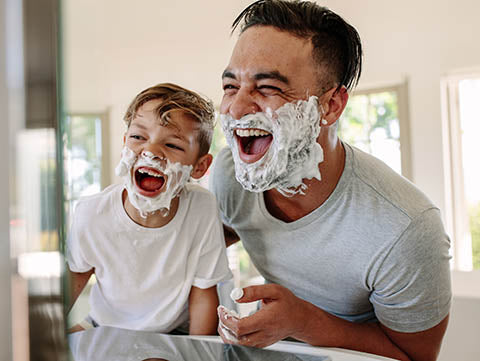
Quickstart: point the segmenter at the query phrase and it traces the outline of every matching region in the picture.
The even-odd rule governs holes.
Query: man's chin
[[[266,153],[258,154],[248,154],[241,152],[239,152],[239,157],[242,162],[248,164],[252,164],[262,159],[265,154]]]

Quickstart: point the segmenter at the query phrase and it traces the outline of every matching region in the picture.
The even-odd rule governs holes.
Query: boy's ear
[[[192,178],[197,179],[201,178],[207,171],[211,164],[213,160],[213,156],[210,154],[205,154],[199,158],[193,168],[191,175]]]

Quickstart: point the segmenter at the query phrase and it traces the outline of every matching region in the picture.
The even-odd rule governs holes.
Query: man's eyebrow
[[[277,71],[272,71],[270,72],[264,72],[255,74],[254,77],[255,80],[272,79],[280,81],[286,84],[288,86],[289,82],[288,78]]]
[[[289,84],[289,80],[288,78],[277,71],[271,71],[267,72],[261,72],[254,75],[254,80],[272,79],[277,80],[286,84],[287,85]],[[236,78],[235,74],[231,71],[227,69],[222,73],[222,79],[226,78],[230,78],[236,80]]]

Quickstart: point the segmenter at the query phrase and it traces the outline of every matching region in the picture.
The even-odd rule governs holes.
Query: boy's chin
[[[157,190],[153,191],[148,191],[138,187],[134,187],[136,188],[136,192],[141,195],[148,198],[154,198],[159,195],[163,192],[163,187]]]

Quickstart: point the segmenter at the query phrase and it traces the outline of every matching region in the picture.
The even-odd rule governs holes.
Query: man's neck
[[[123,206],[128,216],[136,223],[144,227],[151,228],[158,228],[164,226],[170,222],[174,217],[178,209],[179,203],[179,198],[178,196],[173,199],[170,204],[170,209],[167,216],[163,216],[161,212],[159,211],[148,213],[145,218],[141,216],[139,211],[129,201],[127,192],[125,189],[122,194]]]
[[[343,172],[345,164],[345,150],[340,140],[338,140],[333,147],[327,148],[324,147],[324,161],[319,164],[319,168],[322,180],[312,179],[304,179],[304,183],[307,187],[304,195],[298,194],[291,197],[286,197],[274,189],[267,191],[263,193],[266,207],[271,215],[285,222],[293,222],[307,215],[322,205],[329,197],[335,189]]]

